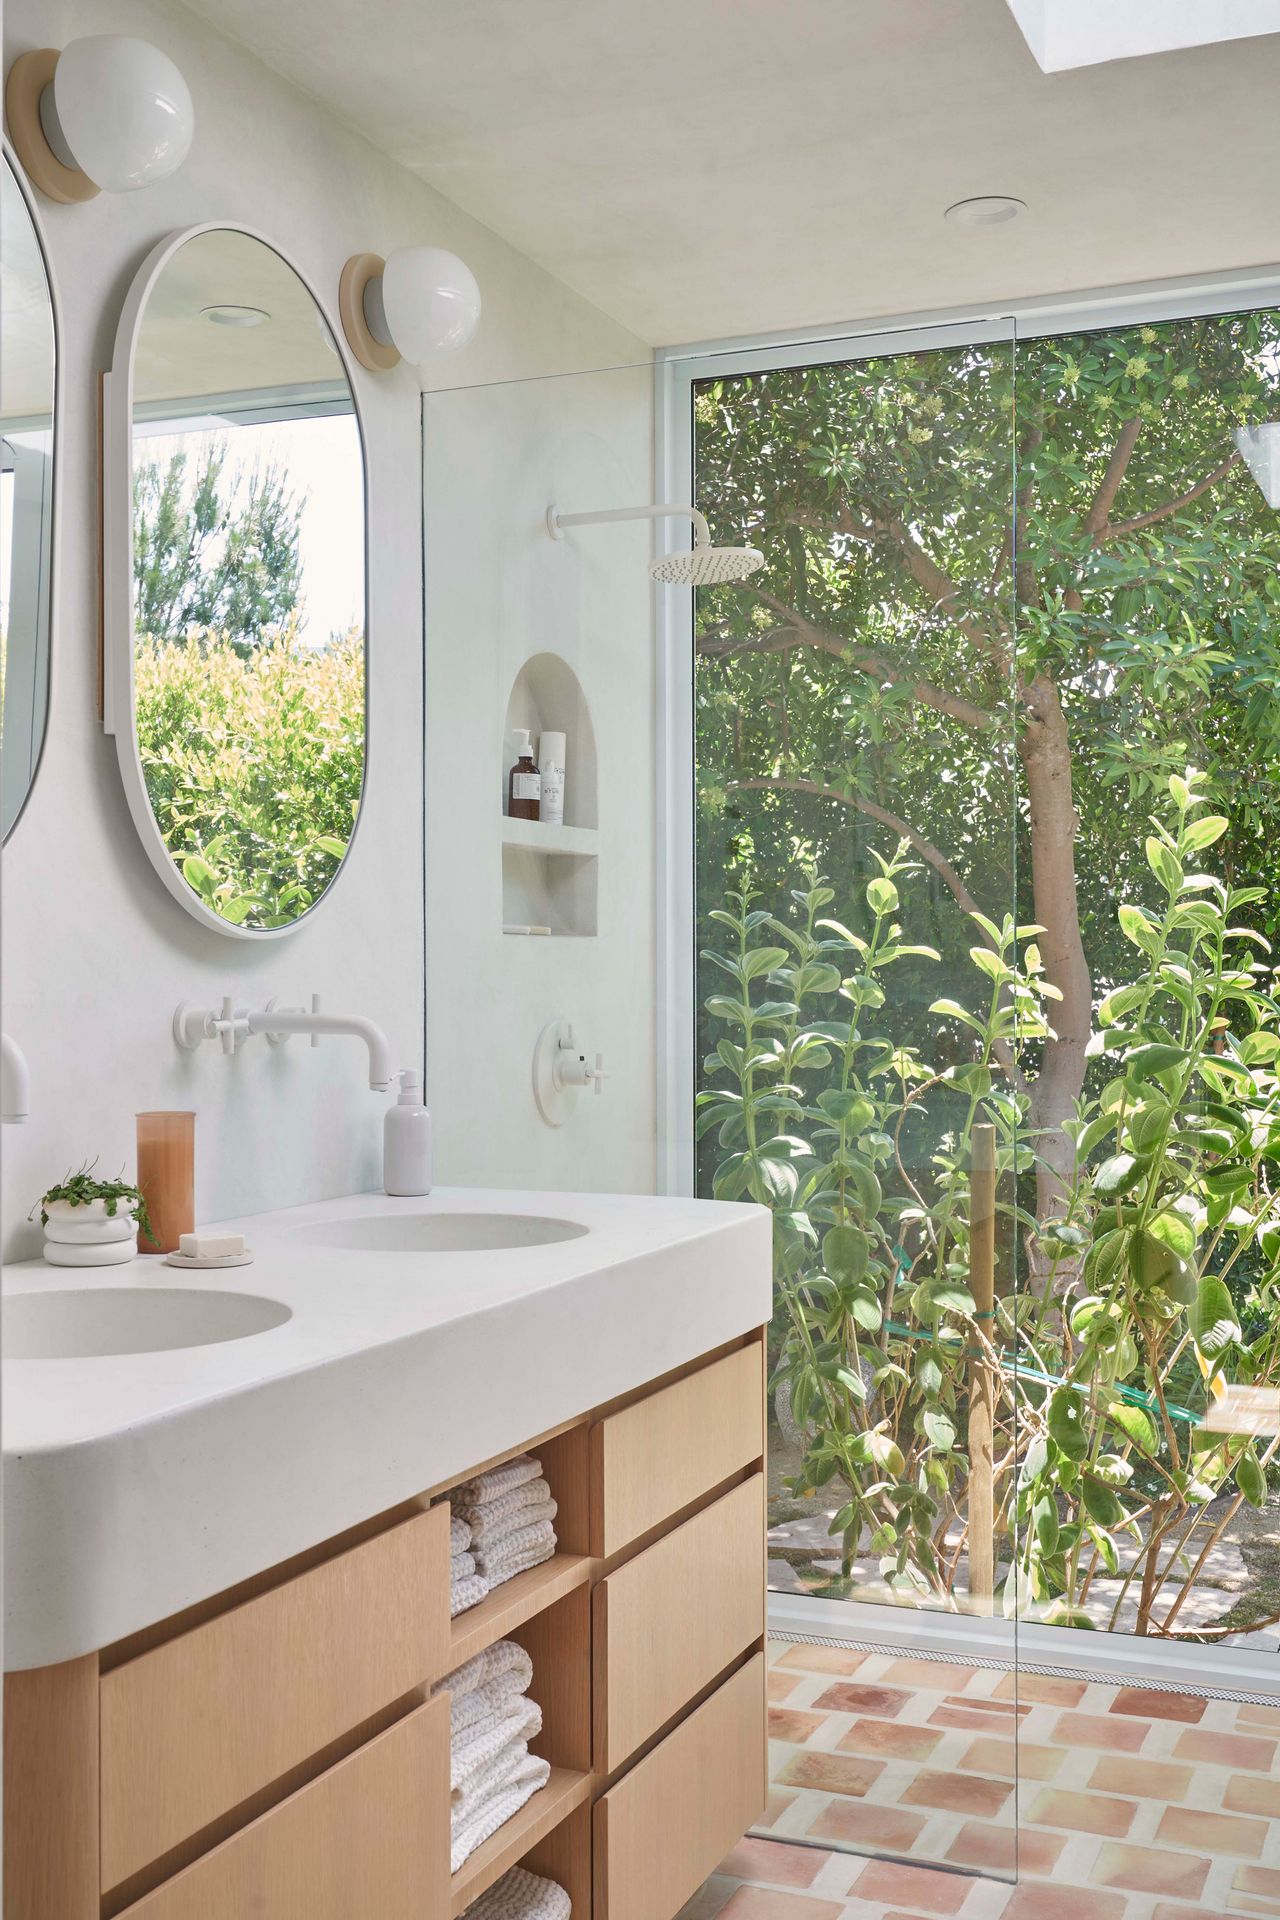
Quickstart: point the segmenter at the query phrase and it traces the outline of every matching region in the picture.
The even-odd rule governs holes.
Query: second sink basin
[[[581,1224],[551,1217],[501,1213],[437,1212],[417,1214],[368,1214],[321,1222],[294,1229],[291,1238],[313,1246],[348,1250],[396,1253],[462,1253],[524,1248],[574,1240],[590,1230]]]
[[[200,1347],[240,1339],[275,1328],[291,1318],[291,1309],[278,1301],[254,1295],[208,1289],[138,1286],[43,1290],[5,1295],[0,1312],[0,1336],[6,1361],[115,1356]]]

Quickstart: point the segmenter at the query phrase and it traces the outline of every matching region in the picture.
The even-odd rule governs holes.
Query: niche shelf
[[[557,654],[544,651],[525,661],[512,686],[504,717],[500,789],[503,928],[547,927],[552,937],[594,937],[598,927],[598,770],[594,730],[583,688],[572,668]],[[512,735],[521,728],[530,731],[536,755],[539,736],[546,729],[566,734],[568,761],[563,825],[512,819],[505,814],[507,777],[513,754]]]

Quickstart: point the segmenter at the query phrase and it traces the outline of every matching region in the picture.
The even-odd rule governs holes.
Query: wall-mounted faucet
[[[607,1077],[602,1054],[596,1053],[594,1067],[589,1066],[586,1053],[578,1047],[571,1023],[555,1018],[544,1027],[536,1044],[533,1065],[533,1086],[535,1101],[542,1118],[552,1127],[564,1124],[579,1091],[590,1085],[598,1096]]]
[[[28,1064],[22,1051],[8,1034],[0,1034],[0,1120],[7,1124],[24,1124],[29,1113],[29,1075]]]
[[[319,996],[313,996],[311,1009],[277,1004],[273,999],[261,1011],[236,1006],[231,995],[224,997],[220,1010],[196,1006],[180,1003],[173,1016],[174,1042],[185,1051],[195,1051],[204,1041],[219,1041],[224,1052],[232,1056],[247,1038],[261,1034],[273,1045],[282,1044],[294,1035],[309,1034],[312,1046],[318,1046],[323,1035],[349,1034],[364,1041],[369,1053],[369,1086],[374,1091],[387,1091],[395,1079],[390,1046],[384,1031],[365,1016],[325,1013],[321,1009]]]

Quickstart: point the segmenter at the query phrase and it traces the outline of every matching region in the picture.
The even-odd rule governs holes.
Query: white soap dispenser
[[[433,1180],[433,1135],[431,1114],[421,1099],[421,1080],[417,1069],[402,1069],[398,1075],[401,1089],[397,1103],[387,1110],[384,1122],[384,1189],[388,1195],[425,1195],[431,1193]]]

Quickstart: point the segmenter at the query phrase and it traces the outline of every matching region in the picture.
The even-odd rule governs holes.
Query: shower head
[[[651,564],[650,575],[654,581],[667,584],[702,586],[741,582],[764,565],[764,554],[754,547],[720,547],[707,543],[665,555]]]
[[[553,504],[547,511],[546,528],[553,539],[560,539],[566,526],[669,517],[691,518],[695,529],[694,547],[663,555],[650,564],[650,576],[656,583],[701,586],[742,582],[764,565],[765,557],[756,547],[713,546],[706,518],[692,506],[668,504],[646,507],[639,507],[570,514],[561,514]]]

